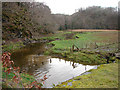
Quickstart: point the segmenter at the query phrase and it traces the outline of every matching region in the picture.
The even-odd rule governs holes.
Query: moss
[[[80,52],[77,52],[73,53],[67,54],[67,58],[70,59],[74,60],[75,61],[81,63],[79,62],[83,62],[87,64],[97,64],[106,63],[106,59],[103,59],[98,56],[98,54],[88,54]]]
[[[63,82],[63,83],[56,86],[55,88],[63,88],[63,84],[64,85],[66,85],[68,81],[71,81],[72,82],[72,86],[65,86],[64,88],[118,88],[118,64],[116,63],[112,63],[110,64],[106,64],[102,65],[99,67],[97,68],[99,69],[91,70],[90,69],[91,73],[91,74],[79,76],[76,77],[71,80],[69,80],[65,82]]]

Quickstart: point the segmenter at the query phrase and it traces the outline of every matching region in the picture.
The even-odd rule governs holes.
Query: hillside
[[[49,7],[43,3],[33,2],[35,3],[23,2],[4,2],[2,6],[2,26],[3,24],[2,31],[2,37],[4,42],[2,43],[6,43],[6,41],[13,41],[20,40],[24,41],[32,39],[38,39],[44,35],[45,34],[51,33],[55,33],[57,30],[78,29],[118,29],[117,22],[117,18],[118,13],[116,9],[117,8],[107,7],[109,8],[104,8],[97,6],[89,7],[85,9],[79,9],[78,11],[71,15],[57,14],[51,14],[51,11]]]
[[[18,2],[18,3],[5,2],[4,4],[3,2],[2,11],[3,9],[2,16],[3,16],[2,19],[3,23],[2,21],[3,27],[2,26],[3,31],[2,29],[3,36],[2,38],[7,41],[8,40],[18,39],[19,37],[19,39],[32,38],[32,37],[35,38],[38,36],[40,36],[40,34],[54,32],[51,30],[54,30],[54,26],[52,26],[54,22],[52,22],[53,20],[50,9],[49,8],[49,7],[41,3],[25,3],[21,2],[23,3]]]

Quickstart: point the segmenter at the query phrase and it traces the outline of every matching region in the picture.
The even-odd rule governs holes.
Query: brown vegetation
[[[114,30],[102,29],[72,29],[74,30],[69,30],[67,31],[78,32],[88,32],[91,31],[89,32],[101,31],[117,31],[119,30]]]

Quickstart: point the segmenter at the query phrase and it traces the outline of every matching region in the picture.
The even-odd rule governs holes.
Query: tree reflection
[[[52,63],[52,60],[50,58],[50,63]]]
[[[85,64],[85,72],[87,68]]]

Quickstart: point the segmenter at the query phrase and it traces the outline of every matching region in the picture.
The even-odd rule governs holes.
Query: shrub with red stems
[[[7,82],[7,78],[8,74],[13,73],[14,75],[12,79],[14,85],[15,84],[19,85],[20,88],[19,82],[20,83],[22,84],[22,88],[41,88],[42,84],[37,82],[38,81],[33,81],[30,85],[24,86],[22,82],[22,79],[20,73],[20,67],[15,67],[14,65],[14,61],[11,61],[11,57],[10,59],[11,53],[7,52],[6,52],[2,54],[2,62],[3,72],[7,73],[6,74],[6,80],[2,80]],[[44,82],[47,78],[45,74],[43,80],[42,78],[43,84]],[[11,87],[12,89],[12,86]]]

